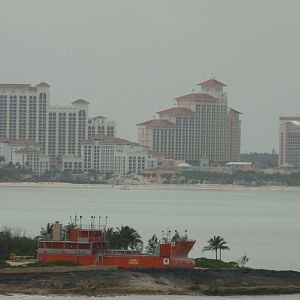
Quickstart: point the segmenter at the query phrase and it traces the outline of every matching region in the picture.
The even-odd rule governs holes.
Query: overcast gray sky
[[[0,83],[38,83],[43,80],[51,85],[51,104],[67,104],[78,97],[90,101],[90,116],[103,115],[117,122],[117,136],[137,141],[137,130],[135,124],[152,118],[154,113],[174,105],[174,97],[180,96],[196,88],[196,83],[207,80],[213,72],[217,79],[228,84],[229,105],[242,112],[242,151],[271,151],[273,147],[278,149],[278,115],[300,115],[300,16],[300,1],[284,0],[218,0],[148,0],[113,0],[101,1],[53,0],[49,1],[35,0],[0,0]]]

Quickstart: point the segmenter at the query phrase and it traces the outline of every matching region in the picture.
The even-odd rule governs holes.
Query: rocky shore
[[[90,268],[85,270],[81,268],[77,269],[73,267],[72,269],[64,268],[54,268],[50,269],[40,268],[32,268],[31,270],[27,268],[12,269],[8,271],[0,270],[0,294],[4,295],[15,294],[33,294],[48,295],[52,294],[67,295],[78,295],[99,296],[103,295],[148,294],[207,295],[258,295],[285,294],[300,293],[300,272],[288,271],[255,270],[251,269],[225,270],[214,270],[210,269],[202,270],[166,270],[144,269],[131,270],[119,269],[108,269]]]

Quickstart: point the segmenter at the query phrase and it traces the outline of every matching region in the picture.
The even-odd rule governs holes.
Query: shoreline
[[[130,184],[132,185],[127,184],[126,186],[130,189],[136,190],[141,189],[150,189],[173,190],[211,190],[222,191],[226,190],[231,191],[279,191],[300,192],[300,186],[260,186],[252,187],[236,185],[216,184],[184,184],[180,185],[176,184]],[[9,188],[10,187],[19,187],[26,188],[24,187],[35,188],[33,187],[40,188],[90,188],[113,189],[121,189],[119,188],[125,184],[120,185],[102,184],[76,184],[60,182],[0,182],[0,188],[3,187]]]
[[[227,296],[250,295],[265,295],[300,294],[300,272],[290,271],[279,271],[252,269],[239,269],[235,270],[217,269],[195,269],[191,270],[185,269],[114,269],[92,268],[84,270],[82,269],[75,270],[73,266],[71,270],[67,268],[65,270],[60,267],[58,270],[43,270],[39,268],[30,272],[19,269],[6,273],[0,269],[0,295],[51,295],[106,296],[137,295],[188,295]]]

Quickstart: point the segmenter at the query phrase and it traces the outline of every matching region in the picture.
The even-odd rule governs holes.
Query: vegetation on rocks
[[[239,267],[238,263],[234,262],[225,262],[221,260],[211,259],[210,259],[202,257],[200,258],[198,258],[194,259],[195,263],[195,266],[201,268],[224,269],[235,269]]]

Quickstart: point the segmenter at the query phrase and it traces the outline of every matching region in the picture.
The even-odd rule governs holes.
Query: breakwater
[[[300,272],[290,271],[281,271],[246,269],[228,270],[190,270],[176,269],[172,270],[164,269],[139,269],[135,270],[115,269],[82,269],[74,267],[69,270],[67,266],[49,269],[39,268],[33,268],[30,270],[26,268],[17,268],[7,272],[0,270],[0,294],[30,294],[49,295],[53,294],[62,295],[86,295],[90,296],[136,294],[163,295],[173,294],[178,295],[267,295],[300,293]]]

